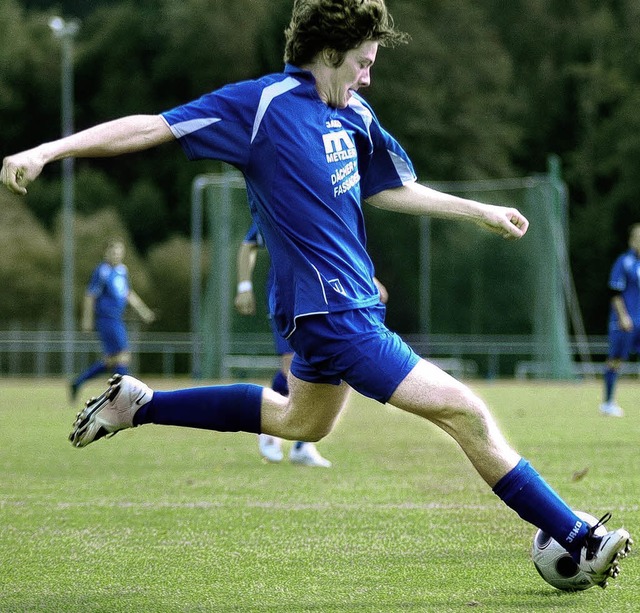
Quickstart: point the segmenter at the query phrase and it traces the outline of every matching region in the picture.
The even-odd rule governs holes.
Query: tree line
[[[572,268],[588,333],[603,333],[608,298],[605,286],[609,267],[617,252],[625,248],[629,224],[640,220],[639,197],[640,117],[636,111],[640,96],[640,5],[632,0],[387,0],[398,27],[410,33],[411,44],[392,50],[381,49],[373,73],[373,84],[365,93],[381,120],[410,153],[422,181],[450,181],[524,176],[545,171],[548,154],[559,155],[569,191],[568,231]],[[92,2],[64,2],[0,0],[0,115],[2,156],[60,136],[60,45],[46,25],[49,17],[62,6],[65,18],[81,17],[81,26],[75,41],[75,125],[77,130],[128,113],[157,113],[230,82],[282,69],[283,32],[291,9],[292,0],[128,0]],[[143,267],[167,245],[189,238],[190,184],[196,174],[218,170],[215,162],[188,163],[177,147],[169,145],[142,154],[107,160],[77,160],[76,206],[81,221],[111,210],[137,250]],[[32,187],[26,200],[31,222],[41,240],[28,249],[35,270],[47,270],[39,291],[55,284],[50,270],[58,257],[55,246],[60,197],[59,165],[52,165]],[[412,304],[401,298],[415,282],[398,262],[415,261],[415,241],[397,239],[386,216],[372,215],[369,227],[372,246],[394,256],[376,261],[399,305]],[[398,329],[416,329],[410,307],[390,313]],[[0,302],[4,321],[23,312],[28,292],[21,290],[21,308]],[[16,204],[1,195],[0,218]],[[182,319],[164,325],[185,329],[188,307]]]

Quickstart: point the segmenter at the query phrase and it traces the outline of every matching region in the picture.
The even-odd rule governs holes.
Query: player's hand
[[[0,172],[0,182],[8,188],[12,192],[19,195],[25,195],[27,192],[26,186],[39,176],[44,166],[44,162],[38,154],[33,149],[28,151],[5,157]]]
[[[249,315],[255,315],[256,311],[256,302],[253,290],[237,293],[234,301],[234,305],[237,311],[242,315],[248,316]]]
[[[528,220],[515,208],[492,205],[484,205],[483,216],[477,221],[481,226],[488,230],[498,234],[507,239],[519,239],[525,234],[528,228],[529,224]]]
[[[142,319],[145,324],[151,324],[155,322],[157,318],[156,313],[152,310],[149,309],[141,313],[141,315]]]
[[[380,302],[383,304],[387,304],[389,296],[388,292],[385,286],[374,275],[373,280],[375,284],[378,289],[380,297]]]

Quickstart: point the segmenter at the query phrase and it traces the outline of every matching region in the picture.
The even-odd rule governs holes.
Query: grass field
[[[330,470],[261,464],[254,435],[224,434],[153,426],[127,431],[78,451],[66,439],[76,410],[68,408],[62,381],[1,380],[0,385],[0,612],[95,612],[280,611],[290,612],[510,611],[615,612],[640,610],[640,566],[636,550],[623,562],[621,576],[608,587],[575,594],[559,593],[541,580],[528,557],[534,529],[505,507],[483,484],[454,444],[430,424],[354,395],[337,428],[319,447],[335,464]],[[600,383],[559,384],[471,383],[489,402],[509,439],[574,507],[598,516],[612,510],[612,526],[624,525],[640,541],[640,384],[634,380],[622,381],[619,401],[628,411],[624,420],[599,416]],[[158,390],[184,386],[185,381],[153,381]],[[574,480],[573,474],[588,468],[585,478]]]

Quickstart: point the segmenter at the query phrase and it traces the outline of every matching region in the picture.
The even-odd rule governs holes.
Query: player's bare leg
[[[519,462],[520,456],[508,445],[483,401],[467,387],[431,363],[421,360],[398,387],[388,402],[392,405],[425,418],[437,425],[449,434],[455,439],[483,479],[492,487]]]
[[[344,383],[337,385],[312,383],[306,382],[290,374],[289,379],[289,396],[285,397],[268,388],[264,388],[261,413],[261,426],[264,433],[287,439],[314,442],[320,440],[331,431],[349,396],[350,387]]]
[[[289,373],[294,353],[283,353],[281,357],[281,369],[272,382],[271,389],[278,393],[274,396],[267,394],[263,403],[261,422],[262,433],[258,436],[260,454],[266,462],[280,462],[284,456],[281,446],[281,436],[276,436],[270,433],[266,428],[276,428],[280,431],[286,431],[289,423],[298,423],[297,412],[305,407],[304,400],[288,400],[291,396],[290,388],[296,384],[292,379],[299,382],[297,395],[310,393],[314,397],[326,397],[321,386],[302,382]],[[314,443],[307,440],[295,439],[289,454],[289,459],[291,463],[303,466],[329,468],[333,464],[321,455]],[[318,412],[321,414],[327,413],[332,416],[336,409],[341,410],[344,403],[341,399],[343,392],[338,393],[339,400],[335,400],[334,390],[329,389],[325,400],[320,400],[321,404],[326,405],[326,409]],[[284,405],[290,419],[281,419],[281,414]],[[275,410],[274,422],[271,426],[270,415]],[[308,385],[312,387],[310,392],[304,392]],[[318,400],[311,400],[314,406],[318,406]],[[333,423],[334,419],[330,416],[327,420]],[[306,424],[307,419],[302,417]],[[285,405],[283,399],[288,401]],[[331,388],[336,386],[327,386]]]
[[[590,576],[594,584],[605,585],[608,578],[615,578],[619,572],[619,561],[628,552],[632,542],[628,532],[622,528],[610,531],[602,536],[595,535],[527,462],[508,445],[484,403],[467,387],[428,362],[421,360],[400,385],[390,399],[391,404],[426,418],[450,434],[459,444],[478,472],[500,498],[524,519],[551,535],[569,551],[584,572]]]

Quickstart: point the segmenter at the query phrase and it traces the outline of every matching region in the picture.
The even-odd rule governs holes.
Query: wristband
[[[253,287],[252,282],[247,280],[238,283],[237,288],[237,293],[243,293],[247,292],[252,291]]]

